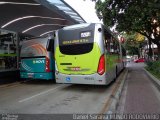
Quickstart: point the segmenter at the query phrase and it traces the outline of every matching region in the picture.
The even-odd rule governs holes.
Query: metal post
[[[15,37],[16,43],[16,54],[17,58],[16,56],[17,62],[17,70],[19,67],[20,56],[20,52],[19,41],[18,33],[17,32]]]
[[[122,61],[122,48],[120,40],[119,42],[120,54],[120,58]]]
[[[8,54],[10,54],[10,43],[8,42],[7,46],[8,44]]]
[[[152,50],[152,60],[154,61],[155,60],[154,57],[154,44],[152,42],[152,48],[151,46]]]

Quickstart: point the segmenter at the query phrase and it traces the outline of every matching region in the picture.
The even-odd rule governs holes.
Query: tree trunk
[[[158,54],[158,60],[160,60],[160,44],[157,44]]]
[[[148,51],[149,60],[152,60],[152,52],[151,43],[151,39],[148,39],[149,45],[149,53]]]

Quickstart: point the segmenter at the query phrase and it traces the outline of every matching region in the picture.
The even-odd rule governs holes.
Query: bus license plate
[[[35,77],[34,76],[34,73],[28,73],[28,77],[31,78]]]

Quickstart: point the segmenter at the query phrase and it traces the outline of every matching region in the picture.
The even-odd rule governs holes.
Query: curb
[[[160,80],[154,76],[144,68],[143,68],[148,77],[151,78],[152,81],[156,84],[159,89],[160,89]]]
[[[122,82],[121,82],[119,87],[115,94],[112,98],[112,101],[110,106],[109,107],[109,108],[105,114],[111,114],[111,115],[115,114],[116,110],[118,106],[118,102],[119,102],[122,91],[126,78],[128,74],[128,70],[126,67],[126,70],[122,79]]]

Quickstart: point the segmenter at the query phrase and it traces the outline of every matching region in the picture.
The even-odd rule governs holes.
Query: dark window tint
[[[45,58],[45,56],[30,56],[32,57],[26,56],[28,57],[21,57],[21,59],[25,59],[36,58]]]
[[[60,46],[60,52],[63,54],[72,55],[76,55],[88,53],[93,49],[93,43],[87,43],[85,44],[78,44],[66,45]]]

